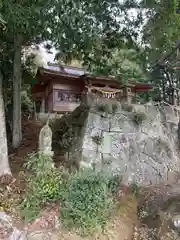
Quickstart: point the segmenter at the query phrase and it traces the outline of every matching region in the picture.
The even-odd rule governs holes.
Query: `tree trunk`
[[[5,119],[4,103],[3,99],[2,88],[2,75],[0,71],[0,121],[1,125],[0,130],[0,176],[7,174],[10,174],[11,176],[11,171],[9,165],[8,157],[7,142],[6,130]]]
[[[22,139],[22,135],[21,116],[21,52],[22,40],[22,36],[19,34],[17,34],[14,38],[14,56],[13,75],[13,131],[12,144],[13,148],[15,148],[19,147],[20,144]]]

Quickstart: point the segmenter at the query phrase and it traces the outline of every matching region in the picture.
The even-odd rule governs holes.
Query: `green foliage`
[[[168,102],[174,104],[175,93],[173,87],[178,87],[179,89],[180,83],[179,58],[179,49],[173,51],[174,47],[176,46],[179,41],[180,23],[180,15],[176,13],[176,2],[179,6],[179,0],[166,1],[162,0],[159,1],[153,0],[150,1],[142,0],[141,3],[142,10],[145,10],[146,14],[144,15],[144,19],[146,22],[143,27],[142,36],[143,34],[144,54],[144,62],[147,69],[152,66],[154,71],[149,71],[149,77],[150,81],[155,85],[154,89],[151,94],[151,98],[155,101],[159,101],[163,100]],[[164,57],[169,55],[169,57],[163,60]],[[153,67],[156,65],[156,68]]]
[[[159,57],[164,53],[170,50],[176,43],[179,38],[180,22],[179,14],[178,14],[174,11],[175,3],[172,2],[174,1],[167,1],[161,0],[157,2],[156,0],[148,1],[143,1],[145,0],[141,1],[143,2],[142,6],[148,13],[148,20],[144,26],[143,31],[143,38],[145,42],[149,44],[151,54],[149,55],[151,59],[149,60],[158,60]]]
[[[118,189],[120,186],[122,180],[122,176],[118,174],[115,175],[110,178],[109,177],[108,187],[110,191],[113,195],[117,193]]]
[[[25,164],[26,169],[27,169],[31,171],[35,174],[37,175],[42,174],[42,173],[47,171],[52,168],[52,163],[53,165],[52,159],[48,157],[43,155],[43,154],[36,153],[32,153],[31,155],[30,153],[27,159],[27,162]]]
[[[143,65],[141,61],[140,60],[141,56],[139,52],[134,49],[128,49],[125,44],[120,48],[122,49],[115,48],[111,49],[111,55],[103,58],[103,63],[101,63],[102,59],[99,64],[98,62],[94,60],[95,61],[94,63],[90,62],[89,64],[90,66],[89,67],[91,71],[92,72],[97,75],[102,75],[114,77],[122,84],[126,84],[129,80],[134,80],[139,81],[141,80],[146,81],[147,77],[143,69]],[[94,59],[96,59],[95,56]]]
[[[125,40],[124,40],[128,35],[127,41],[131,40],[131,36],[135,35],[135,31],[132,25],[129,24],[127,14],[128,9],[131,9],[135,5],[132,3],[122,2],[114,0],[112,1],[107,0],[105,1],[100,1],[97,5],[97,2],[93,1],[72,1],[61,3],[61,5],[66,6],[66,11],[64,10],[62,15],[62,23],[53,28],[53,32],[55,32],[58,39],[60,50],[60,52],[57,57],[67,63],[71,63],[73,59],[83,61],[85,66],[98,66],[100,70],[102,66],[104,70],[106,70],[104,66],[108,56],[110,55],[111,51],[114,47],[120,46],[121,47]],[[120,15],[121,19],[121,22],[124,27],[122,28],[117,19]],[[69,38],[65,45],[65,41],[66,37]],[[65,36],[62,37],[62,28]],[[61,7],[61,6],[55,10],[58,11]],[[125,27],[128,25],[128,28]],[[72,25],[74,28],[73,30]]]
[[[5,23],[5,27],[0,23],[0,48],[1,46],[0,56],[0,61],[4,80],[12,83],[12,79],[17,80],[18,91],[13,91],[18,103],[13,106],[15,110],[13,112],[13,119],[21,119],[20,102],[20,98],[17,98],[20,94],[21,84],[21,75],[25,77],[27,83],[27,71],[36,69],[33,62],[29,59],[25,60],[26,68],[26,73],[22,74],[22,68],[21,49],[27,49],[27,47],[41,43],[50,39],[50,44],[45,44],[48,51],[53,47],[60,50],[60,54],[66,62],[74,57],[81,60],[85,63],[88,62],[93,53],[97,56],[96,60],[97,64],[99,60],[103,59],[103,55],[108,55],[114,47],[120,46],[126,37],[128,42],[134,34],[133,26],[127,26],[128,17],[126,11],[135,5],[132,3],[122,3],[116,0],[109,0],[97,2],[93,0],[88,1],[86,0],[80,1],[68,0],[27,0],[23,1],[5,0],[1,0],[0,3],[0,22]],[[19,125],[14,121],[13,128],[19,128],[19,144],[21,139],[21,127],[19,120]],[[120,29],[119,18],[120,16],[123,29]],[[14,134],[12,139],[15,139]],[[11,83],[11,90],[13,85]],[[31,65],[30,67],[26,65]]]
[[[27,180],[27,189],[24,200],[21,204],[22,215],[26,221],[30,221],[36,218],[41,211],[48,203],[59,202],[61,212],[60,217],[65,226],[69,228],[77,228],[80,234],[85,235],[91,234],[98,229],[99,230],[103,230],[110,217],[114,207],[113,200],[113,194],[116,194],[121,181],[121,176],[117,175],[110,177],[103,172],[99,172],[88,169],[73,173],[70,175],[63,171],[59,171],[51,166],[51,160],[41,155],[34,154],[34,155],[29,156],[26,168],[32,172]]]
[[[63,191],[65,182],[65,178],[61,172],[56,169],[52,167],[52,159],[46,157],[42,155],[41,155],[34,154],[29,156],[28,161],[26,165],[27,169],[32,171],[32,173],[28,179],[27,182],[28,182],[27,191],[24,199],[21,205],[22,212],[22,216],[26,219],[24,220],[30,221],[37,217],[43,207],[48,203],[55,202],[61,198],[61,191]]]
[[[31,176],[28,180],[28,187],[26,195],[21,205],[22,212],[22,216],[24,217],[26,221],[30,221],[36,218],[45,205],[52,202],[55,202],[60,199],[60,189],[62,188],[62,184],[63,182],[61,177],[58,171],[54,169],[49,169],[49,170],[43,173],[44,174],[35,175]]]
[[[147,116],[145,112],[141,112],[140,111],[136,112],[133,112],[132,117],[132,121],[137,125],[141,125],[143,122],[144,121],[147,119]]]
[[[95,107],[97,109],[95,110],[101,113],[109,113],[109,108],[108,104],[98,103],[97,103]]]
[[[135,183],[133,183],[131,184],[132,194],[137,197],[139,193],[139,189],[137,184]]]
[[[154,100],[154,97],[153,97],[155,90],[154,92],[155,88],[154,87],[153,92],[152,94],[152,92],[142,93],[138,93],[138,95],[136,95],[133,99],[135,103],[145,104],[146,103],[150,101],[151,99],[152,101],[152,97]],[[157,94],[156,95],[157,97]]]
[[[21,106],[22,112],[24,116],[28,116],[32,115],[33,111],[33,103],[29,96],[28,95],[27,91],[23,91],[21,94]]]
[[[54,169],[50,169],[44,174],[40,174],[33,177],[33,182],[32,179],[29,181],[29,188],[36,191],[36,196],[40,201],[41,205],[42,204],[58,200],[60,196],[59,197],[60,192],[59,192],[62,181],[59,172]]]
[[[95,171],[89,170],[86,170],[75,173],[77,174],[71,176],[68,186],[66,190],[67,190],[64,196],[64,203],[61,209],[61,217],[65,226],[70,227],[74,227],[74,226],[78,228],[82,234],[88,234],[94,232],[98,228],[103,229],[108,220],[109,219],[113,204],[111,196],[109,195],[108,186],[108,181],[103,174]]]
[[[126,83],[127,82],[131,79],[138,81],[141,79],[145,79],[146,77],[142,69],[142,67],[138,61],[139,55],[137,51],[133,49],[120,49],[122,50],[115,51],[111,61],[110,64],[112,65],[112,69],[116,69],[116,75],[122,80]]]
[[[0,14],[0,24],[4,24],[3,25],[7,22],[5,22],[3,17],[1,13]]]

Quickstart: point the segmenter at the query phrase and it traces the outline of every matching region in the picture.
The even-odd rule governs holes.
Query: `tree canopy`
[[[116,0],[109,0],[97,2],[93,0],[88,1],[86,0],[33,0],[16,1],[12,0],[0,0],[0,6],[1,20],[0,31],[1,65],[3,77],[5,83],[9,82],[13,83],[13,146],[18,147],[22,139],[21,122],[21,96],[20,92],[22,87],[22,49],[27,46],[40,43],[46,40],[50,40],[64,58],[69,59],[75,57],[82,60],[86,66],[93,54],[96,60],[96,64],[100,65],[104,64],[104,59],[111,58],[111,54],[115,48],[120,48],[125,41],[128,44],[132,43],[137,36],[137,31],[133,29],[140,23],[139,18],[135,19],[133,24],[127,13],[132,8],[137,7],[136,2],[127,0],[123,2]],[[52,47],[49,44],[49,49]]]
[[[151,80],[155,87],[155,94],[157,99],[162,99],[170,103],[175,103],[175,98],[178,98],[178,89],[180,85],[179,70],[174,70],[174,65],[178,65],[178,49],[175,51],[173,51],[174,48],[179,40],[180,34],[180,16],[178,13],[178,7],[179,1],[168,1],[162,0],[158,1],[154,0],[148,1],[142,0],[141,5],[142,11],[145,11],[145,23],[143,27],[142,36],[144,52],[144,56],[146,56],[146,68],[151,70],[150,75]],[[172,50],[173,54],[169,57],[165,59],[164,58],[169,52],[170,54]],[[152,66],[156,66],[155,68]]]
[[[25,0],[21,1],[17,0],[0,0],[0,72],[2,75],[5,105],[6,112],[9,99],[13,100],[13,146],[18,147],[22,139],[21,122],[21,94],[26,99],[26,93],[20,94],[24,88],[24,84],[28,84],[28,91],[32,82],[31,70],[35,70],[37,57],[29,54],[24,60],[22,56],[25,50],[33,45],[35,46],[48,40],[52,43],[45,44],[49,52],[53,46],[58,50],[57,59],[62,60],[66,63],[73,62],[72,64],[86,66],[93,74],[113,76],[124,82],[131,80],[152,82],[156,89],[151,96],[159,100],[163,99],[173,104],[178,98],[178,88],[180,88],[180,72],[177,66],[179,66],[179,46],[168,59],[163,59],[162,57],[172,50],[179,40],[180,28],[180,18],[177,5],[180,1],[154,0],[144,0],[140,1],[132,0],[107,0],[98,2],[93,0]],[[134,9],[135,15],[130,11]],[[162,58],[164,61],[157,61]]]

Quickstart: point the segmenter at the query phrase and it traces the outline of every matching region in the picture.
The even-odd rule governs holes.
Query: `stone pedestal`
[[[54,156],[54,152],[52,151],[44,151],[46,150],[43,151],[39,150],[39,154],[42,155],[52,158]]]
[[[41,112],[44,113],[45,113],[45,99],[43,98],[41,102]]]

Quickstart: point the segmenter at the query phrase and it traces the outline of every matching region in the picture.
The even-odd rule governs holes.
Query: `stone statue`
[[[39,153],[41,153],[47,156],[51,157],[53,156],[52,145],[52,131],[50,127],[49,126],[49,117],[46,123],[41,130],[39,136]]]

